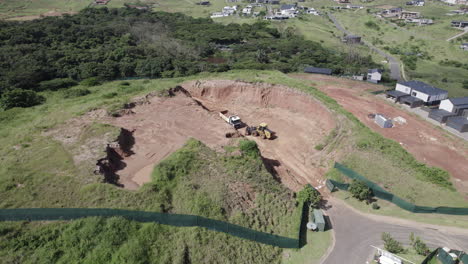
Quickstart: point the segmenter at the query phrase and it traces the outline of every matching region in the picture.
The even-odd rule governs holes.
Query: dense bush
[[[251,140],[243,140],[239,141],[239,148],[243,154],[254,156],[258,156],[259,152],[259,150],[256,142]]]
[[[58,79],[55,79],[47,81],[44,81],[39,84],[39,89],[42,90],[50,90],[55,91],[64,88],[69,88],[69,87],[77,85],[78,83],[74,80],[67,78],[62,78]]]
[[[404,248],[403,248],[401,243],[396,240],[388,233],[383,232],[381,237],[384,242],[384,246],[386,250],[392,253],[396,254],[404,252]]]
[[[367,21],[365,24],[366,27],[377,30],[380,30],[380,28],[375,22],[371,21]]]
[[[37,105],[43,103],[45,100],[45,98],[33,91],[29,90],[14,89],[3,93],[0,99],[0,106],[5,109],[8,109],[16,107],[29,107]]]
[[[310,206],[314,208],[318,206],[322,198],[321,194],[314,188],[310,185],[306,184],[302,190],[298,192],[297,197],[298,202],[303,203],[309,203]]]
[[[89,77],[91,78],[88,78],[80,82],[81,85],[89,87],[96,86],[102,84],[102,83],[98,78],[94,77]]]
[[[427,246],[420,238],[421,237],[415,237],[413,232],[410,235],[410,240],[413,247],[416,252],[420,255],[427,256],[430,252],[429,248]]]
[[[126,8],[117,9],[97,8],[88,8],[75,15],[59,17],[49,17],[38,20],[23,22],[0,21],[0,93],[10,87],[34,90],[47,89],[56,90],[72,84],[67,80],[72,79],[77,81],[86,80],[83,85],[92,86],[98,84],[97,79],[102,80],[131,77],[173,77],[190,75],[203,71],[226,71],[234,68],[261,69],[274,69],[286,72],[301,70],[307,65],[332,68],[335,73],[363,70],[377,65],[367,58],[354,58],[348,61],[346,54],[326,49],[316,42],[306,40],[292,32],[281,33],[267,22],[257,22],[253,24],[235,24],[223,25],[206,18],[192,18],[179,13],[152,12]],[[209,59],[214,57],[222,59],[222,64],[210,63]],[[229,48],[230,52],[220,52],[220,48]]]
[[[361,201],[365,200],[369,200],[372,196],[372,191],[363,181],[353,180],[349,187],[349,191],[353,196],[354,197]]]

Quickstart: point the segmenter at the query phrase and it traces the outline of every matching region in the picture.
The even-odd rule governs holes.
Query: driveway
[[[397,81],[401,81],[403,80],[401,72],[400,64],[396,58],[388,54],[376,47],[370,43],[362,39],[362,43],[363,43],[369,47],[370,49],[384,57],[388,60],[389,64],[391,78],[397,80]],[[328,13],[329,18],[332,20],[336,28],[341,31],[346,35],[353,35],[352,33],[344,28],[331,13]]]
[[[335,198],[330,198],[329,203],[332,207],[324,211],[330,218],[334,234],[335,243],[333,248],[322,264],[335,264],[340,263],[363,264],[373,257],[374,250],[371,246],[383,247],[383,243],[381,239],[382,232],[388,232],[396,239],[404,244],[409,245],[409,237],[411,232],[420,237],[431,249],[442,246],[446,246],[450,248],[462,250],[468,250],[468,230],[449,227],[440,227],[433,225],[418,223],[406,220],[383,216],[363,214],[348,206],[342,201]]]

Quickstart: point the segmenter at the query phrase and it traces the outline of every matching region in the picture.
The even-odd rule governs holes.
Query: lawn
[[[311,264],[319,264],[321,259],[328,249],[332,241],[332,232],[333,231],[329,230],[324,232],[315,232],[307,231],[307,244],[303,248],[299,249],[289,249],[284,251],[283,255],[283,259],[282,263],[287,264],[302,264],[306,263]]]

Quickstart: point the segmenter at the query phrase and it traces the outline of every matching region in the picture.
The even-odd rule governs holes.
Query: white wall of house
[[[411,88],[407,86],[397,83],[395,90],[408,94],[410,94],[411,90]]]
[[[429,95],[426,94],[418,91],[412,90],[410,94],[412,96],[422,100],[425,102],[429,102]]]
[[[446,100],[442,100],[440,104],[439,109],[446,110],[444,111],[452,112],[454,107],[454,105],[452,103],[449,99],[444,99]]]
[[[373,72],[375,73],[368,73],[368,79],[369,79],[380,81],[381,79],[381,75],[382,77],[381,73],[377,72]]]

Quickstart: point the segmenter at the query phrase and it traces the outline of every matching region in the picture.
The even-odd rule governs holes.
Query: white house
[[[447,99],[448,95],[447,91],[437,88],[423,82],[419,81],[406,81],[408,82],[397,83],[395,90],[409,95],[415,99],[409,99],[414,102],[417,99],[421,100],[425,104],[431,105],[439,103],[442,100]],[[402,100],[406,98],[403,96]]]
[[[229,14],[228,13],[220,12],[215,12],[213,13],[212,13],[210,17],[213,18],[217,18],[229,16]]]
[[[307,11],[307,14],[318,15],[319,15],[318,11],[313,8],[309,8]]]
[[[298,13],[296,9],[296,5],[290,4],[285,4],[280,7],[280,9],[281,15],[286,16],[293,17]]]
[[[222,11],[224,13],[226,13],[230,15],[235,13],[237,10],[237,6],[225,6]]]
[[[367,75],[367,80],[374,83],[378,83],[381,79],[382,75],[382,70],[378,69],[369,69]]]
[[[442,100],[440,104],[439,109],[440,109],[456,114],[460,114],[464,111],[462,110],[468,109],[468,97],[462,97],[458,98],[453,98]]]
[[[466,5],[468,2],[467,0],[441,0],[441,1],[451,5],[459,4],[460,5]]]
[[[246,6],[244,9],[243,7],[242,13],[246,15],[250,15],[252,12],[252,7],[253,6],[250,5]]]

